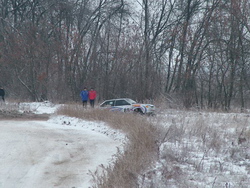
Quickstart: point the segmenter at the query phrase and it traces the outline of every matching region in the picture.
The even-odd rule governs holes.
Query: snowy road
[[[90,171],[94,172],[100,164],[107,165],[112,158],[112,155],[116,153],[116,149],[121,143],[113,140],[103,134],[86,129],[74,127],[70,127],[62,126],[44,121],[5,121],[1,120],[0,125],[0,188],[50,188],[54,187],[61,188],[86,188],[91,185],[90,181],[92,177],[87,173]]]

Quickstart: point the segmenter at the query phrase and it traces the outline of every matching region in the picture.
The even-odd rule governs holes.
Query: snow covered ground
[[[153,184],[156,188],[180,188],[184,187],[191,188],[250,188],[250,117],[249,113],[226,113],[214,112],[186,111],[167,109],[158,114],[159,124],[163,127],[161,132],[165,135],[160,147],[160,159],[155,165],[155,169],[151,169],[148,173],[149,178],[148,182],[143,184],[146,188]]]
[[[91,122],[63,116],[53,116],[47,121],[30,121],[0,120],[0,188],[48,188],[52,187],[67,188],[86,188],[91,186],[91,176],[89,172],[93,172],[101,165],[106,165],[113,160],[112,155],[116,153],[118,147],[122,147],[124,135],[116,131],[110,129],[103,123]],[[53,114],[58,106],[50,103],[21,103],[21,110],[26,111],[32,111],[38,114],[48,113]]]
[[[116,159],[112,156],[116,153],[118,147],[122,148],[126,141],[125,135],[116,130],[110,129],[105,123],[99,122],[92,122],[64,116],[52,115],[48,121],[30,121],[0,120],[0,188],[42,188],[46,187],[69,188],[88,188],[91,184],[91,176],[89,171],[93,172],[103,164],[104,166]],[[174,188],[190,187],[191,188],[250,188],[250,117],[249,113],[225,113],[185,111],[167,109],[162,111],[155,117],[156,124],[158,128],[162,129],[162,138],[160,147],[159,160],[145,172],[145,178],[140,185],[141,187]],[[19,106],[22,112],[31,111],[40,114],[46,113],[53,114],[59,105],[55,105],[50,103],[21,103]]]

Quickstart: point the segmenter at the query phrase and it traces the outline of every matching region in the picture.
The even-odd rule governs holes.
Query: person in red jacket
[[[96,92],[92,87],[89,92],[89,99],[91,107],[94,107],[94,105],[96,97]]]

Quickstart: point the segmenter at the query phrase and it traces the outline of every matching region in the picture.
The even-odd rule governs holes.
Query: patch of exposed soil
[[[19,113],[21,112],[15,111],[16,110],[10,111],[0,110],[0,120],[4,120],[17,119],[34,120],[48,120],[50,115],[48,114],[36,114],[29,112]]]

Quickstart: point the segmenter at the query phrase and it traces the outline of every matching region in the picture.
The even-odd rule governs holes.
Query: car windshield
[[[131,99],[126,99],[128,103],[129,102],[131,104],[136,104],[137,102]]]

